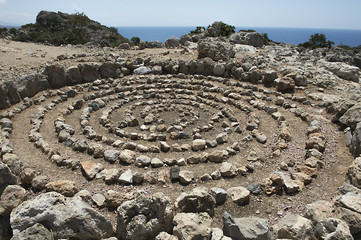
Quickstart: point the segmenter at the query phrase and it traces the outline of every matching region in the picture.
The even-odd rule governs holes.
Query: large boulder
[[[47,89],[60,87],[65,86],[65,79],[61,79],[60,75],[58,80],[56,74],[57,73],[50,73],[49,71],[48,80],[46,79],[44,75],[38,74],[32,74],[22,77],[17,78],[14,82],[14,84],[16,88],[18,93],[21,97],[22,98],[28,97],[32,97],[38,93]],[[57,85],[56,81],[60,81]],[[50,71],[52,70],[47,70]]]
[[[4,186],[0,188],[0,215],[6,217],[10,216],[11,211],[16,207],[22,203],[27,198],[25,189],[17,185],[4,185]]]
[[[161,42],[159,41],[150,41],[145,43],[147,49],[148,48],[161,48],[165,45]]]
[[[73,85],[80,84],[82,81],[82,76],[78,67],[76,66],[72,66],[67,69],[65,75],[66,73],[66,79],[67,85]]]
[[[314,234],[313,230],[312,221],[301,216],[296,214],[290,213],[289,213],[276,224],[273,227],[274,238],[283,239],[314,239]]]
[[[353,129],[355,129],[357,124],[360,122],[361,122],[361,103],[358,103],[347,110],[344,114],[339,120],[341,123],[352,128]]]
[[[335,202],[336,210],[336,216],[347,223],[349,225],[351,233],[354,234],[360,234],[361,232],[361,195],[353,192],[349,192],[337,198]]]
[[[346,222],[336,218],[326,218],[318,223],[315,228],[315,233],[319,240],[320,239],[324,239],[347,240],[352,240],[354,239],[352,235],[351,234],[349,227]]]
[[[11,104],[10,100],[8,96],[8,92],[5,84],[1,83],[0,84],[0,109],[5,109],[10,107],[11,105]]]
[[[235,240],[270,240],[271,236],[269,226],[267,220],[255,217],[242,218],[238,218],[234,219],[232,217],[229,213],[225,212],[223,215],[223,231],[226,236],[230,237]]]
[[[275,80],[276,84],[277,91],[284,93],[294,92],[295,87],[295,83],[293,79],[289,77],[283,77]]]
[[[359,82],[360,78],[360,70],[358,67],[352,66],[349,65],[341,62],[332,62],[322,61],[322,59],[319,63],[321,66],[325,68],[329,71],[333,73],[337,76],[343,79],[356,82]]]
[[[361,157],[357,157],[349,168],[347,174],[348,177],[352,185],[353,184],[355,186],[359,188],[361,188]]]
[[[32,240],[30,239],[43,240],[53,240],[54,238],[53,233],[46,228],[41,224],[40,223],[36,223],[36,224],[22,231],[15,234],[11,239],[12,240],[22,240],[27,239]]]
[[[135,199],[124,202],[117,210],[117,227],[116,231],[118,239],[139,240],[154,239],[160,231],[165,231],[169,232],[173,226],[171,224],[173,216],[173,208],[169,198],[162,193],[157,193],[153,195],[146,194],[143,192],[139,192]]]
[[[211,216],[215,215],[214,214],[214,210],[216,203],[216,202],[213,196],[211,195],[206,187],[196,187],[198,188],[194,188],[191,192],[185,193],[185,192],[180,195],[177,199],[175,203],[176,207],[182,212],[192,212],[197,213],[202,212],[206,212]]]
[[[47,65],[44,70],[43,74],[46,75],[50,85],[53,88],[60,88],[66,86],[66,76],[64,68],[58,64],[55,64],[51,65]]]
[[[166,40],[165,45],[168,48],[175,48],[179,45],[179,41],[181,41],[176,37],[174,36]]]
[[[11,171],[7,165],[1,162],[0,163],[0,186],[6,184],[17,184],[17,177],[14,175],[13,175]]]
[[[206,58],[208,57],[215,61],[217,61],[222,60],[227,61],[234,57],[235,56],[235,52],[232,45],[228,42],[222,38],[216,39],[208,38],[206,39],[200,40],[198,44],[198,58]]]
[[[99,67],[98,71],[101,77],[101,78],[105,79],[110,78],[115,78],[119,77],[121,72],[120,69],[119,65],[117,63],[109,62],[105,62]]]
[[[92,82],[96,80],[96,79],[100,79],[100,76],[98,72],[98,65],[94,64],[82,64],[78,66],[78,69],[79,67],[83,82]]]
[[[241,44],[250,45],[256,47],[263,47],[264,45],[265,40],[263,36],[260,33],[256,32],[252,32],[240,31],[240,32],[232,34],[229,38],[230,41],[237,44]]]
[[[58,193],[51,192],[42,194],[31,200],[24,202],[12,211],[10,219],[11,225],[15,236],[21,232],[39,223],[47,227],[54,235],[55,239],[65,238],[84,239],[100,239],[109,237],[113,235],[113,231],[111,222],[84,202],[83,202],[80,197],[69,198],[69,199]]]
[[[178,237],[178,239],[196,240],[199,239],[206,240],[210,240],[211,236],[212,228],[211,229],[212,222],[212,218],[206,213],[178,213],[173,220],[175,226],[173,230],[174,235]]]
[[[361,122],[359,122],[356,126],[356,127],[353,133],[352,140],[351,138],[350,150],[353,155],[353,156],[358,157],[356,156],[361,156]]]

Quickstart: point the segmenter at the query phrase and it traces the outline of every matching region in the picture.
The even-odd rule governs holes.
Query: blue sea
[[[310,35],[317,33],[325,34],[327,40],[335,41],[335,45],[348,45],[353,47],[361,45],[361,30],[330,29],[297,28],[282,28],[260,27],[236,27],[236,32],[242,29],[243,30],[252,29],[260,33],[267,33],[269,38],[274,41],[286,43],[297,44],[305,42],[309,40]],[[157,40],[164,43],[167,39],[173,36],[179,37],[184,34],[188,33],[196,28],[195,26],[187,26],[183,27],[117,27],[119,33],[127,38],[138,37],[143,41],[150,41]]]

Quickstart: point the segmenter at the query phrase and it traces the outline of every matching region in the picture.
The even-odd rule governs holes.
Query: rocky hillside
[[[28,42],[36,42],[52,44],[57,46],[63,44],[80,44],[91,43],[103,46],[110,46],[115,47],[122,43],[129,43],[130,41],[126,38],[120,35],[115,28],[109,28],[97,22],[90,19],[82,13],[70,14],[60,12],[56,13],[56,12],[41,11],[37,16],[35,24],[28,24],[24,25],[17,31],[13,33],[13,40]]]

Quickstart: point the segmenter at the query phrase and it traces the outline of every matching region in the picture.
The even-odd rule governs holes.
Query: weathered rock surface
[[[346,222],[336,218],[326,218],[318,223],[315,228],[315,235],[320,239],[337,239],[342,240],[340,239],[349,240],[355,239],[352,237],[349,227]]]
[[[49,192],[38,196],[32,200],[24,202],[11,212],[11,226],[15,235],[39,223],[46,226],[54,235],[55,239],[64,238],[88,239],[112,237],[113,231],[111,223],[87,204],[77,197],[68,199],[59,193]]]
[[[236,240],[249,240],[253,239],[262,240],[271,240],[271,235],[269,227],[267,220],[255,217],[239,218],[233,218],[227,211],[223,215],[223,231],[225,235],[230,237]]]
[[[232,34],[229,38],[230,41],[237,44],[241,44],[250,45],[256,47],[261,47],[264,45],[265,41],[262,35],[257,32],[248,32],[240,31],[237,33]]]
[[[119,239],[140,240],[153,239],[162,231],[169,232],[173,226],[168,223],[172,222],[173,214],[172,206],[168,197],[161,193],[157,193],[153,195],[143,193],[139,193],[134,200],[124,202],[117,210],[117,236]]]
[[[54,236],[52,232],[51,232],[41,224],[39,223],[37,223],[32,226],[22,231],[15,234],[11,239],[12,240],[22,240],[26,239],[46,240],[53,240],[54,238]]]
[[[203,240],[211,239],[211,232],[212,218],[208,214],[203,212],[204,213],[179,213],[174,217],[173,221],[175,225],[173,231],[174,235],[181,239],[193,240],[200,239],[205,239]]]
[[[314,233],[311,220],[309,220],[299,215],[295,214],[289,213],[277,223],[278,224],[273,225],[273,230],[274,236],[275,238],[284,239],[314,239]]]
[[[2,187],[0,187],[0,215],[6,217],[10,216],[11,211],[20,204],[27,199],[26,193],[25,189],[20,186],[16,185],[5,185]]]
[[[349,168],[347,174],[348,177],[352,185],[353,184],[355,186],[359,188],[361,188],[361,157],[357,157]]]
[[[235,56],[235,52],[232,45],[224,40],[205,39],[198,42],[198,50],[199,58],[206,58],[208,57],[215,61],[224,60],[228,60],[234,57]]]
[[[215,215],[214,214],[214,210],[216,203],[214,197],[209,193],[207,188],[203,187],[199,187],[195,188],[191,191],[187,193],[182,193],[177,199],[175,203],[176,208],[177,208],[182,212],[194,212],[192,213],[206,212],[211,216]]]

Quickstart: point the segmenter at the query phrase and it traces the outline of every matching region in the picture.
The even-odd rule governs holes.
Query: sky
[[[331,28],[336,29],[361,29],[361,0],[250,0],[145,0],[72,0],[0,0],[0,25],[7,25],[18,26],[29,23],[35,23],[37,13],[42,10],[71,13],[79,12],[87,15],[90,19],[95,20],[106,26],[207,26],[216,21],[222,21],[228,24],[236,26],[261,27]]]

